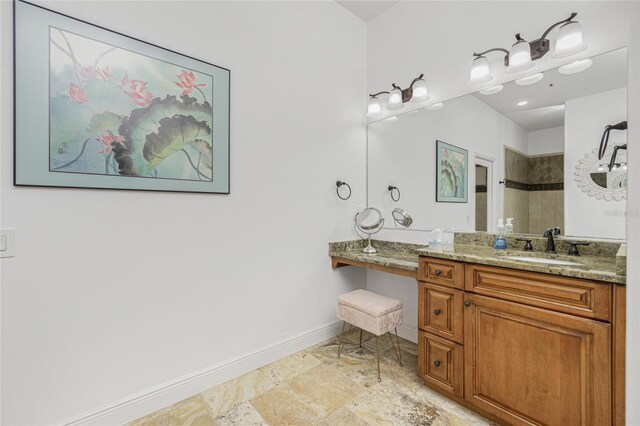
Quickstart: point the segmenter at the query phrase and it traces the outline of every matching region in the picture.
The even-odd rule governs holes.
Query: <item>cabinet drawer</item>
[[[423,330],[447,339],[462,343],[463,335],[463,291],[423,282],[419,282],[418,311],[418,322],[419,328]]]
[[[419,279],[431,283],[461,289],[464,287],[464,263],[440,259],[425,257],[419,257]]]
[[[419,356],[418,363],[419,375],[427,382],[445,391],[461,396],[463,395],[463,379],[462,375],[463,361],[463,347],[457,344],[420,330],[419,333]]]
[[[610,317],[612,293],[611,286],[607,284],[546,274],[480,265],[466,264],[465,290],[475,293],[489,296],[585,317],[609,321]]]

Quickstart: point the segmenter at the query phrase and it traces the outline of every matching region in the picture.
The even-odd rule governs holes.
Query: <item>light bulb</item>
[[[418,79],[413,85],[411,102],[424,102],[429,99],[426,81],[423,79]]]
[[[369,99],[368,103],[367,116],[369,117],[373,117],[381,115],[382,111],[380,100],[376,97],[374,96]]]
[[[597,170],[600,172],[604,171],[604,167],[601,165],[600,165]]]
[[[488,82],[493,79],[490,68],[488,60],[485,56],[480,55],[475,58],[472,62],[470,75],[469,84],[479,84]]]
[[[578,21],[570,21],[561,26],[558,32],[555,44],[555,49],[552,58],[559,58],[569,56],[584,51],[587,47],[583,41],[582,28]]]
[[[627,169],[627,164],[625,163],[622,167],[622,169],[626,171]]]
[[[535,65],[531,59],[531,54],[530,47],[529,43],[524,40],[518,40],[512,47],[509,54],[509,64],[506,71],[510,73],[518,72],[523,71],[532,67]]]
[[[402,100],[402,92],[399,88],[395,88],[390,91],[389,96],[389,102],[387,106],[387,109],[392,110],[398,110],[403,108],[404,106]]]
[[[524,106],[528,104],[528,101],[524,100],[526,101],[521,101],[517,103],[517,106]]]

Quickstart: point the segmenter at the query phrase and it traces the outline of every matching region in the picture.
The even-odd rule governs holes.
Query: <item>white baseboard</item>
[[[335,336],[340,332],[341,321],[335,321],[268,346],[264,347],[245,355],[212,366],[191,374],[146,390],[109,405],[57,423],[67,425],[120,425],[131,421],[168,406],[220,384],[278,360]]]

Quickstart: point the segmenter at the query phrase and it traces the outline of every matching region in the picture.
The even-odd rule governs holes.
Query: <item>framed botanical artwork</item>
[[[438,140],[436,142],[436,202],[451,202],[466,203],[468,200],[468,151]]]
[[[229,118],[230,70],[25,2],[18,0],[14,4],[14,112],[15,116],[14,185],[215,193],[229,193]]]

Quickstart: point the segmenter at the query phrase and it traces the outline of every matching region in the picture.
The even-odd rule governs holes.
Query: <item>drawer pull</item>
[[[442,273],[442,271],[438,269],[437,268],[434,272],[434,273],[436,276],[440,276]]]
[[[442,363],[438,360],[435,360],[434,363],[435,367],[439,367],[441,364]]]
[[[435,309],[434,312],[435,315],[440,315],[441,311],[440,309]]]
[[[472,304],[471,303],[470,301],[464,301],[464,306],[468,307]]]

